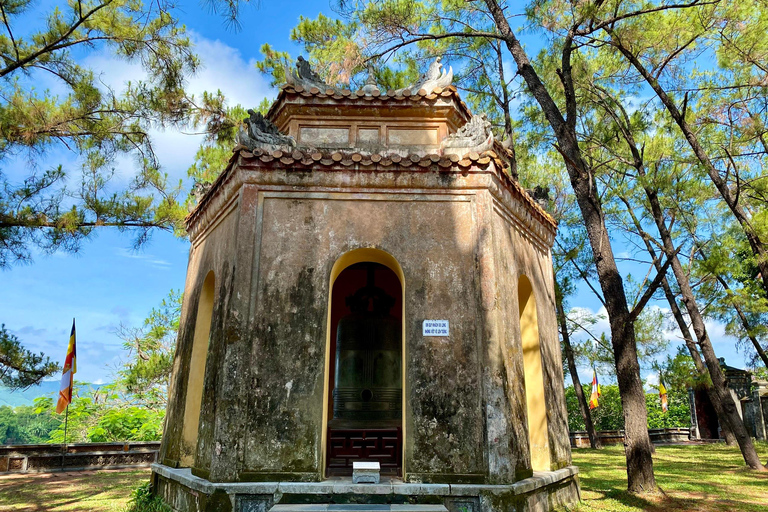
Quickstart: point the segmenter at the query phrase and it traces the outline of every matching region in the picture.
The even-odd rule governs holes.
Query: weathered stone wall
[[[344,254],[359,248],[377,248],[396,258],[404,273],[405,341],[405,474],[413,482],[508,483],[530,476],[526,408],[517,290],[520,274],[530,278],[536,300],[541,347],[552,469],[563,467],[570,461],[562,377],[554,311],[550,254],[544,242],[527,232],[517,207],[492,173],[305,173],[243,169],[230,176],[241,183],[216,207],[195,227],[161,461],[177,467],[182,455],[197,448],[193,474],[215,481],[310,481],[323,479],[323,448],[329,290],[332,266]],[[210,270],[216,274],[216,297],[205,376],[197,447],[185,447],[181,440],[186,383],[201,285]],[[448,319],[452,325],[450,338],[422,337],[421,326],[424,319]]]
[[[8,445],[0,446],[0,473],[16,473],[91,470],[128,467],[146,466],[157,461],[159,442],[126,442],[124,443],[82,443],[62,445],[41,444],[23,445]]]
[[[209,272],[213,271],[215,278],[215,300],[206,368],[215,368],[222,332],[224,296],[227,292],[227,277],[234,262],[236,252],[237,208],[228,208],[220,217],[219,222],[191,247],[174,363],[160,459],[166,465],[177,467],[180,463],[182,456],[194,454],[197,447],[185,445],[182,440],[183,422],[190,363],[199,301],[203,283]],[[215,402],[212,383],[206,382],[203,389],[203,403],[200,430],[205,441],[210,438],[210,418],[213,412],[206,408]],[[205,371],[206,380],[214,381],[217,371]],[[204,455],[201,464],[208,466],[209,462]],[[192,378],[204,379],[203,374]]]
[[[250,394],[249,422],[260,427],[248,429],[243,471],[253,479],[276,479],[290,472],[294,478],[319,479],[322,473],[323,396],[327,377],[325,373],[328,297],[332,265],[346,252],[363,247],[373,247],[391,254],[401,265],[405,278],[405,387],[406,470],[412,479],[439,479],[441,475],[463,475],[467,478],[481,479],[484,471],[478,352],[476,341],[476,313],[471,196],[458,196],[434,193],[420,196],[418,201],[405,201],[406,197],[315,193],[265,193],[261,212],[262,226],[256,299],[258,303],[252,338],[253,383]],[[422,338],[421,321],[430,318],[451,319],[451,338]]]
[[[491,193],[485,193],[478,208],[482,220],[480,257],[485,330],[481,341],[485,348],[484,383],[488,446],[488,468],[490,484],[514,481],[531,475],[526,425],[520,420],[526,416],[523,357],[519,333],[519,317],[517,303],[517,273],[514,253],[506,249],[514,246],[513,233],[506,218],[500,216]]]
[[[555,470],[570,465],[570,453],[559,340],[554,305],[554,287],[550,249],[533,237],[504,203],[495,199],[489,200],[492,220],[496,287],[494,298],[498,337],[490,341],[491,345],[503,362],[503,367],[497,364],[497,375],[505,375],[506,379],[497,376],[497,386],[503,381],[508,402],[506,408],[512,413],[495,419],[499,425],[495,430],[507,435],[498,436],[508,448],[509,465],[505,467],[503,454],[499,451],[495,464],[491,464],[491,474],[503,480],[512,476],[517,480],[531,475],[531,457],[527,432],[528,427],[519,306],[517,289],[521,276],[526,276],[532,285],[535,303],[544,382],[544,403],[539,405],[546,409],[551,469]],[[513,420],[525,417],[525,422]],[[492,453],[494,449],[493,443],[489,443]],[[515,472],[506,476],[505,471]]]
[[[578,471],[572,466],[557,471],[541,473],[510,485],[444,484],[405,483],[396,481],[377,484],[354,484],[340,480],[311,483],[295,482],[233,483],[213,483],[193,476],[185,469],[171,470],[163,466],[152,466],[155,470],[152,481],[155,493],[176,512],[268,512],[273,505],[301,504],[328,505],[336,510],[353,506],[376,505],[381,511],[402,510],[402,505],[444,505],[449,512],[543,512],[564,507],[578,501]]]

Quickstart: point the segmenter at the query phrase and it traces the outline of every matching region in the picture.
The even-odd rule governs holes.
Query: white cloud
[[[652,372],[647,375],[645,382],[645,389],[654,389],[658,387],[659,383],[659,376],[657,372]]]
[[[197,73],[188,79],[187,91],[199,99],[205,91],[214,93],[219,90],[224,94],[228,105],[240,104],[247,108],[255,107],[266,97],[276,97],[276,91],[270,88],[268,80],[259,73],[255,66],[256,60],[251,58],[246,60],[238,49],[229,46],[221,41],[208,39],[191,31],[191,38],[194,44],[194,50],[201,60],[201,65]],[[173,181],[186,178],[186,173],[203,138],[194,127],[187,134],[176,130],[152,130],[151,134],[155,151],[163,168]],[[119,59],[105,52],[90,55],[83,63],[99,73],[99,78],[103,84],[119,93],[124,90],[129,82],[135,82],[146,78],[146,74],[140,65]],[[130,157],[123,157],[117,163],[117,183],[127,183],[132,174],[129,170],[135,167]]]
[[[589,330],[592,335],[599,338],[602,333],[610,334],[610,325],[608,321],[607,310],[603,306],[596,312],[589,308],[585,307],[572,307],[567,314],[570,320],[576,323],[582,327]],[[581,329],[578,329],[573,333],[573,337],[578,340],[582,340],[591,337]]]
[[[725,324],[715,320],[707,319],[705,322],[705,327],[710,338],[713,343],[723,343],[734,344],[736,340],[732,337],[726,334],[725,329]]]
[[[171,267],[171,263],[163,259],[160,259],[153,255],[120,247],[115,247],[115,253],[117,256],[131,259],[140,260],[153,267],[162,269]]]
[[[276,95],[276,91],[270,88],[268,80],[259,73],[255,66],[256,59],[245,60],[239,50],[233,48],[218,40],[213,41],[194,34],[193,39],[196,50],[202,61],[203,69],[194,77],[190,81],[190,90],[198,94],[204,91],[212,91],[221,90],[228,99],[230,106],[239,103],[247,107],[255,106],[265,97],[271,97]]]

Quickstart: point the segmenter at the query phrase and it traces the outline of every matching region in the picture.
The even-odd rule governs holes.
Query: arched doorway
[[[215,274],[211,270],[206,276],[199,297],[192,350],[191,352],[184,413],[184,420],[182,436],[182,450],[180,463],[182,467],[191,467],[194,463],[195,452],[197,447],[198,433],[205,370],[209,344],[211,325],[215,294]]]
[[[403,421],[403,297],[402,272],[397,264],[391,265],[382,255],[392,258],[387,254],[377,250],[378,254],[359,254],[332,276],[329,304],[329,325],[326,417],[327,421],[325,468],[326,476],[351,475],[353,461],[379,461],[383,474],[402,475]]]
[[[522,343],[526,398],[529,442],[531,461],[531,469],[535,471],[550,471],[550,460],[548,426],[546,411],[546,404],[543,377],[543,372],[536,304],[531,281],[524,275],[519,278],[518,289],[521,338]]]

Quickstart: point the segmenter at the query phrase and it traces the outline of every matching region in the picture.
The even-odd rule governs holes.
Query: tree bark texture
[[[563,68],[560,75],[566,90],[566,110],[569,114],[567,121],[563,116],[530,62],[522,46],[514,34],[501,8],[495,0],[485,0],[487,7],[529,90],[539,104],[555,135],[569,175],[586,228],[595,259],[597,273],[609,318],[618,382],[625,422],[625,452],[627,463],[628,490],[635,493],[656,491],[657,487],[653,471],[652,448],[647,428],[647,415],[644,391],[640,375],[634,326],[628,307],[622,279],[615,262],[594,177],[583,161],[576,134],[575,117],[575,97],[570,72],[570,40],[566,44],[563,53]]]

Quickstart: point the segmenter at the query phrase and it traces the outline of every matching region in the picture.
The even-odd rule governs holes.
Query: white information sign
[[[423,336],[449,336],[449,320],[423,320]]]

